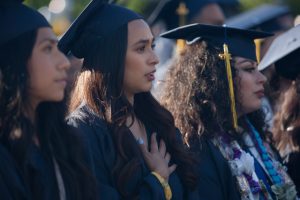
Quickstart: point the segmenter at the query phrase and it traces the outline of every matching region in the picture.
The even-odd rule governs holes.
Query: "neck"
[[[36,110],[39,103],[37,102],[39,101],[30,100],[25,109],[25,115],[31,122],[33,125],[35,122]]]
[[[134,94],[128,93],[125,92],[125,95],[127,99],[132,106],[134,105]]]

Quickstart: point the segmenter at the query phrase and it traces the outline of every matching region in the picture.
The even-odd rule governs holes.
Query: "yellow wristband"
[[[153,171],[151,173],[156,177],[162,186],[163,187],[166,200],[170,200],[172,197],[172,192],[170,187],[168,183],[162,176],[157,173]]]

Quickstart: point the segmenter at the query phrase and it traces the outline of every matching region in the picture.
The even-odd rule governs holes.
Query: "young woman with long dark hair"
[[[46,19],[41,14],[18,1],[0,2],[1,27],[6,27],[1,31],[0,48],[0,156],[1,163],[0,168],[0,183],[1,199],[58,199],[62,200],[69,199],[92,199],[96,197],[92,179],[84,165],[76,140],[75,136],[65,122],[64,104],[63,100],[67,77],[66,72],[70,65],[67,59],[57,48],[58,41]]]
[[[149,27],[141,16],[129,10],[116,5],[107,4],[99,5],[98,1],[93,0],[61,40],[60,47],[66,52],[71,51],[73,55],[83,59],[83,68],[77,79],[70,103],[70,114],[68,122],[79,130],[82,140],[85,145],[87,164],[96,176],[102,199],[185,199],[192,198],[189,193],[195,186],[196,177],[193,173],[193,159],[185,150],[179,133],[177,133],[172,115],[155,100],[150,92],[158,59],[153,50],[154,46],[154,39]]]

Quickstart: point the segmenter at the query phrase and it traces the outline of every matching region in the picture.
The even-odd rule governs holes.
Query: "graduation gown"
[[[28,190],[27,189],[19,169],[18,168],[12,156],[2,144],[0,144],[0,199],[7,200],[28,200],[30,199]]]
[[[294,183],[295,183],[298,195],[299,197],[300,195],[300,175],[299,171],[300,167],[300,152],[293,152],[289,154],[289,158],[287,163],[286,164],[288,171],[287,171]]]
[[[203,136],[200,143],[197,147],[193,147],[192,151],[197,152],[200,161],[198,167],[199,178],[198,191],[199,195],[199,199],[212,200],[239,200],[241,199],[237,186],[236,188],[236,183],[235,179],[232,174],[227,161],[222,155],[218,148],[211,142],[211,140]]]
[[[105,121],[98,117],[93,111],[83,104],[68,117],[68,124],[76,128],[84,147],[85,156],[88,167],[96,178],[97,181],[100,199],[104,200],[125,199],[118,191],[112,176],[112,170],[114,166],[117,154],[112,138]],[[126,189],[130,192],[134,188],[139,187],[138,191],[139,199],[148,200],[164,200],[165,197],[163,189],[160,183],[154,175],[153,176],[143,160],[143,169],[138,171],[132,178]],[[172,192],[172,199],[176,200],[193,198],[195,197],[184,197],[184,192],[183,187],[179,178],[174,171],[169,178],[169,182]]]
[[[36,145],[32,144],[29,149],[29,151],[25,165],[25,178],[30,190],[31,195],[33,200],[51,200],[55,199],[59,200],[59,194],[56,177],[53,163],[51,159],[44,156],[41,151]]]
[[[0,199],[11,200],[54,200],[52,199],[59,200],[59,193],[56,178],[54,167],[53,163],[49,160],[45,158],[38,147],[32,144],[29,148],[24,166],[18,166],[14,159],[7,149],[0,144]]]

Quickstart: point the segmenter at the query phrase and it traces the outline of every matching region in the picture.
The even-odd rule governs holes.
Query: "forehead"
[[[51,28],[47,27],[43,28],[39,28],[37,32],[37,37],[36,41],[39,42],[44,41],[42,40],[48,39],[52,40],[57,41],[57,38],[53,32]]]
[[[233,57],[234,59],[234,66],[237,68],[249,66],[257,67],[257,62],[253,60],[247,58],[241,57]]]
[[[152,39],[153,37],[152,33],[148,25],[144,20],[140,19],[136,20],[134,20],[128,23],[128,42],[129,44],[133,43],[142,39],[144,40],[148,39]]]

